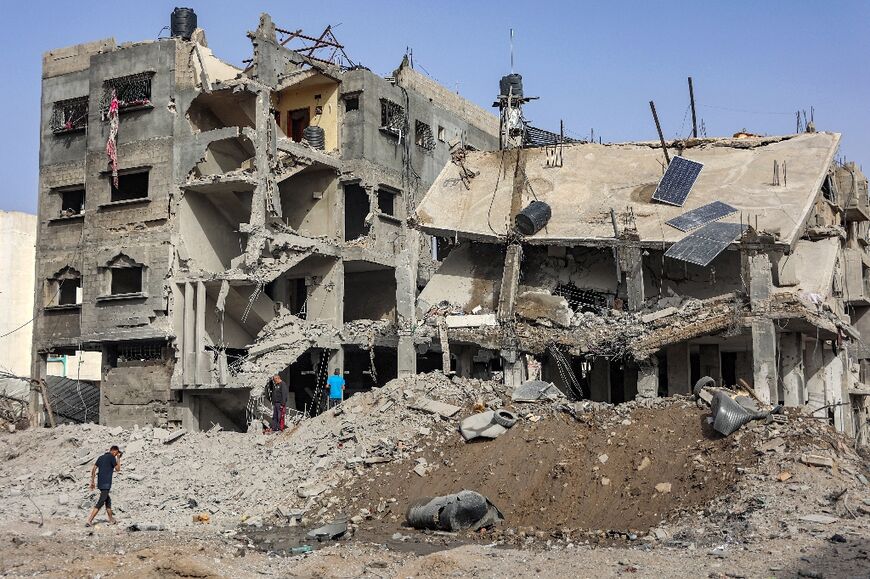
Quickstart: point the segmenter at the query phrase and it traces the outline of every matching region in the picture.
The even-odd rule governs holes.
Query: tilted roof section
[[[739,211],[723,220],[737,223],[741,218],[757,229],[778,233],[780,242],[791,245],[800,235],[841,139],[839,133],[809,133],[790,136],[737,139],[705,139],[679,153],[704,165],[682,208],[650,201],[665,168],[661,148],[650,143],[600,145],[595,143],[563,145],[561,167],[547,167],[547,148],[468,153],[463,163],[465,170],[480,173],[463,182],[460,165],[449,162],[417,207],[417,222],[423,230],[436,235],[459,236],[491,242],[504,235],[513,217],[511,210],[515,174],[520,209],[536,198],[552,206],[552,218],[545,228],[525,240],[530,243],[548,244],[610,241],[615,237],[609,210],[615,210],[620,230],[631,207],[641,242],[671,244],[687,235],[664,224],[667,220],[717,200],[733,206]],[[775,160],[780,167],[780,185],[773,185]]]

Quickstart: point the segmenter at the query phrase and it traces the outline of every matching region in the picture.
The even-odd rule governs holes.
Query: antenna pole
[[[690,100],[692,117],[693,134],[693,138],[698,138],[698,128],[697,124],[696,115],[695,101],[693,87],[693,80],[691,76],[688,79],[688,83]]]
[[[658,134],[662,148],[666,161],[666,165],[669,165],[670,159],[661,127],[655,106],[654,101],[649,101],[650,106],[654,120]]]
[[[514,72],[514,32],[513,28],[510,28],[510,71],[512,75]]]

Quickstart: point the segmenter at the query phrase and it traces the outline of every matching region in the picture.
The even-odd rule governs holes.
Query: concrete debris
[[[444,418],[450,418],[460,411],[460,407],[426,398],[419,398],[409,405],[411,408],[417,410],[439,415]]]
[[[517,422],[517,416],[505,409],[487,411],[470,416],[464,419],[460,422],[459,429],[461,434],[467,442],[476,438],[487,438],[492,439],[502,435]]]
[[[834,463],[833,458],[817,455],[805,454],[801,456],[801,462],[808,465],[812,466],[827,467],[833,467]]]
[[[447,328],[470,328],[484,326],[497,326],[497,320],[495,314],[473,314],[469,315],[450,315],[445,317],[445,321]]]
[[[524,402],[551,401],[564,398],[564,394],[552,383],[539,380],[531,380],[523,383],[514,390],[511,395],[512,402]]]

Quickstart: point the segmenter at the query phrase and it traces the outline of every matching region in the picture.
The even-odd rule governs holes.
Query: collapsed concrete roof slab
[[[562,166],[548,167],[547,147],[487,152],[468,152],[461,166],[455,163],[446,166],[416,209],[419,227],[429,233],[451,237],[457,235],[484,241],[495,241],[505,237],[517,206],[524,207],[535,199],[549,203],[553,215],[547,226],[524,241],[535,244],[608,244],[615,238],[609,210],[613,209],[621,223],[631,207],[642,245],[671,244],[683,238],[685,234],[663,225],[665,221],[717,200],[735,207],[750,224],[764,230],[778,233],[780,243],[793,245],[801,232],[832,161],[840,140],[839,133],[811,133],[782,137],[739,139],[713,139],[697,142],[681,151],[681,156],[701,162],[704,166],[682,208],[650,201],[664,170],[661,149],[649,143],[601,145],[592,143],[563,145]],[[787,180],[780,185],[772,185],[774,162],[788,167]],[[463,180],[464,170],[480,174]]]

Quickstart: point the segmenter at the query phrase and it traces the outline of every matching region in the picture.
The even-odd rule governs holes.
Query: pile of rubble
[[[351,476],[355,468],[409,457],[423,437],[428,440],[453,434],[454,425],[443,420],[441,412],[457,413],[459,406],[471,404],[482,394],[493,394],[501,385],[476,380],[452,379],[436,373],[394,380],[381,388],[353,396],[335,410],[299,422],[283,433],[270,435],[223,432],[189,432],[148,427],[125,430],[88,424],[27,431],[0,437],[0,517],[17,520],[43,516],[83,518],[95,498],[87,486],[93,461],[115,443],[125,452],[113,492],[116,513],[122,521],[176,528],[195,525],[194,516],[207,513],[211,524],[232,528],[241,522],[252,525],[291,519],[317,522],[326,511],[328,490]]]

